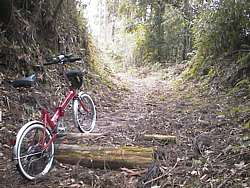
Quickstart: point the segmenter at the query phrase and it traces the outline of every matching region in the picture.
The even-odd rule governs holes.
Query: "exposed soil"
[[[109,169],[91,169],[82,167],[78,165],[67,165],[56,162],[50,173],[42,179],[35,182],[26,181],[17,173],[11,160],[11,147],[8,141],[11,135],[19,129],[10,124],[10,118],[0,124],[1,141],[0,146],[1,161],[0,166],[1,187],[123,187],[230,187],[250,187],[250,172],[249,129],[242,129],[241,123],[249,117],[249,112],[238,115],[232,112],[231,108],[234,104],[229,95],[215,95],[200,90],[197,83],[189,82],[184,84],[180,82],[177,87],[175,80],[164,80],[162,74],[157,71],[145,74],[141,71],[133,75],[122,73],[116,75],[116,83],[121,88],[102,95],[95,91],[90,92],[97,105],[98,119],[94,132],[106,132],[105,136],[98,137],[94,139],[66,140],[67,143],[112,146],[124,145],[135,146],[153,146],[157,148],[154,155],[155,161],[148,169],[134,169],[113,171]],[[172,135],[176,135],[177,139],[176,143],[163,143],[155,141],[145,141],[141,136],[146,133]],[[236,101],[249,106],[249,99],[245,98]],[[70,120],[66,123],[72,125]],[[14,117],[13,112],[9,117]]]

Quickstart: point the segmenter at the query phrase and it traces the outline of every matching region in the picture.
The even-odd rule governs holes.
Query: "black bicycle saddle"
[[[36,80],[36,76],[37,75],[33,74],[27,77],[22,78],[17,80],[14,80],[12,83],[13,87],[17,87],[15,88],[22,87],[30,87],[34,86]]]

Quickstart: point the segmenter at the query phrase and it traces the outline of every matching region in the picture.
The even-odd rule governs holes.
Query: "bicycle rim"
[[[19,141],[17,151],[17,158],[18,162],[17,167],[21,174],[26,178],[30,180],[36,179],[45,175],[50,169],[51,168],[54,156],[54,145],[53,143],[49,145],[49,147],[45,150],[42,149],[41,144],[43,138],[46,144],[51,139],[51,135],[48,129],[44,128],[44,126],[36,124],[34,124],[27,128],[23,133]]]
[[[89,133],[90,132],[94,129],[96,121],[96,111],[94,103],[90,96],[86,94],[81,94],[79,97],[75,107],[75,122],[77,126],[81,132]]]

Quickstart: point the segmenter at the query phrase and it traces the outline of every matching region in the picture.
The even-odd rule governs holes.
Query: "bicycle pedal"
[[[59,126],[61,127],[57,127],[57,135],[58,137],[62,137],[66,135],[67,133],[67,131],[65,127]]]
[[[66,136],[66,133],[57,133],[57,137],[60,138]]]
[[[57,132],[66,132],[66,128],[64,127],[58,127],[57,130]]]
[[[67,131],[66,127],[63,125],[63,121],[59,121],[56,129],[58,137],[59,136],[60,137],[61,136],[65,136]]]

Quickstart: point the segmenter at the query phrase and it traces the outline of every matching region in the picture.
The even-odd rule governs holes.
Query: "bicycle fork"
[[[78,106],[79,107],[80,107],[84,109],[85,111],[89,113],[90,111],[90,110],[86,108],[85,104],[83,102],[80,98],[78,95],[74,100],[75,103],[75,100],[79,101]],[[77,108],[79,109],[81,108]]]

